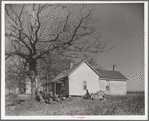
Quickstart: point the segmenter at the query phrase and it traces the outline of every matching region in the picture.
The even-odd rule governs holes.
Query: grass
[[[122,96],[106,96],[106,100],[89,100],[91,99],[86,100],[81,97],[76,97],[67,98],[58,102],[54,102],[51,104],[45,103],[41,103],[34,100],[27,99],[23,101],[19,101],[21,99],[15,96],[14,95],[14,100],[13,98],[9,98],[9,99],[13,99],[13,104],[14,104],[15,108],[10,110],[9,107],[11,107],[10,104],[6,106],[6,115],[143,115],[145,114],[144,103],[144,93],[128,93],[128,95]],[[18,101],[20,103],[14,103],[15,102],[17,102]]]

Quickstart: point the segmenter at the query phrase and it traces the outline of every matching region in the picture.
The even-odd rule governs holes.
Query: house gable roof
[[[71,68],[68,70],[61,72],[64,74],[68,76],[72,74],[76,69],[77,71],[77,67],[78,68],[84,63],[86,63],[97,75],[101,75],[88,63],[85,59],[84,61],[80,61],[82,62],[76,64]]]
[[[55,78],[49,83],[53,82],[57,82],[63,78],[67,76],[79,66],[82,62],[79,63],[74,65],[73,64],[72,68],[69,69],[62,72],[57,76],[55,77],[57,78]]]
[[[114,71],[104,70],[96,70],[85,60],[83,61],[82,61],[72,66],[73,67],[69,69],[64,71],[57,76],[55,76],[57,77],[50,82],[50,83],[53,82],[57,82],[61,80],[61,79],[70,75],[76,70],[84,63],[86,63],[98,76],[102,79],[115,79],[120,81],[121,80],[128,80],[125,76],[118,71]]]
[[[128,80],[123,74],[118,71],[114,71],[104,70],[97,70],[100,75],[101,75],[100,78],[107,79],[116,79],[119,80],[117,79],[124,80]]]
[[[77,70],[78,66],[79,67],[84,63],[86,63],[96,74],[100,75],[89,63],[85,60],[83,61],[82,61],[72,66],[73,67],[69,69],[64,71],[57,76],[56,77],[55,79],[50,82],[56,82],[65,77],[70,75],[71,74],[76,70]]]

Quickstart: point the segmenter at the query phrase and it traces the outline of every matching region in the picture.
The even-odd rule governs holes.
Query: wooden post
[[[53,83],[53,94],[56,94],[56,83]]]
[[[46,85],[47,87],[47,91],[46,89],[47,93],[49,92],[48,89],[48,84]]]

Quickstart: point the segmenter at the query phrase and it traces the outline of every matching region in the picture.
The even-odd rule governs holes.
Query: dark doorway
[[[60,90],[61,92],[61,87],[62,83],[56,83],[56,94],[60,94],[61,93]]]

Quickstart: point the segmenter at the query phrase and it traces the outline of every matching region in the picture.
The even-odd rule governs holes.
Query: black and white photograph
[[[1,114],[4,119],[69,119],[84,120],[93,119],[97,120],[102,119],[110,120],[117,119],[126,119],[139,120],[147,119],[148,111],[148,76],[148,1],[71,1],[3,1],[1,5],[1,17],[2,21],[1,28],[2,33],[1,42]]]

